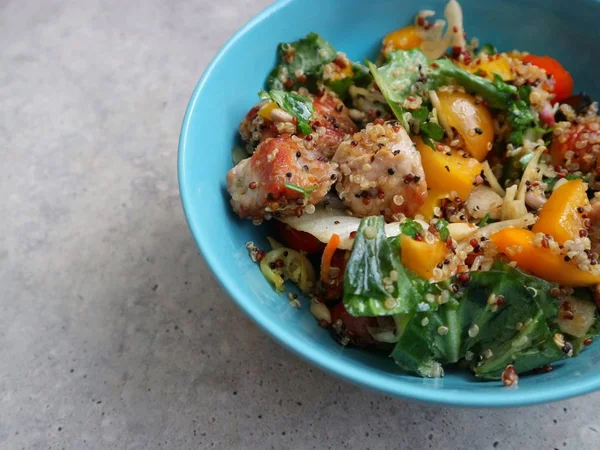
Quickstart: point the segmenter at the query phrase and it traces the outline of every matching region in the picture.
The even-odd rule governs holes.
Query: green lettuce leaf
[[[400,261],[400,241],[399,237],[387,238],[385,234],[383,216],[363,218],[354,241],[352,252],[345,271],[343,302],[349,313],[355,316],[381,316],[412,312],[418,310],[420,302],[422,307],[431,307],[423,302],[423,297],[427,285],[426,281],[419,278],[403,266]]]

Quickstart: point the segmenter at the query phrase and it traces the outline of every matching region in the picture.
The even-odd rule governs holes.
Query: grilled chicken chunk
[[[399,126],[387,123],[385,124],[370,124],[363,130],[344,140],[339,146],[332,161],[339,170],[341,178],[336,187],[339,196],[354,214],[359,217],[383,214],[388,221],[399,220],[402,214],[409,216],[414,215],[427,198],[427,187],[420,155],[405,130]]]

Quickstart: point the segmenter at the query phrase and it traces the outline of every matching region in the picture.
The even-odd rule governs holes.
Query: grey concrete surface
[[[208,1],[204,0],[69,0],[0,0],[0,449],[8,449],[464,449],[598,449],[600,394],[540,407],[500,411],[448,409],[420,405],[368,392],[330,377],[284,351],[243,316],[218,287],[195,249],[181,212],[176,181],[176,152],[179,128],[189,95],[207,63],[230,34],[269,2],[265,0]]]

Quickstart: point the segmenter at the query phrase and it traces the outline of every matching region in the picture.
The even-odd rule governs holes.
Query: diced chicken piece
[[[309,136],[305,136],[296,128],[296,119],[267,101],[263,101],[254,106],[247,114],[239,127],[240,137],[245,141],[248,152],[252,153],[258,144],[266,139],[282,135],[298,135],[306,140],[308,149],[314,149],[328,159],[332,157],[340,142],[348,135],[357,131],[357,127],[348,114],[348,110],[337,96],[329,91],[316,96],[306,93],[302,94],[312,98],[314,109],[313,117],[310,123],[313,131]]]
[[[366,128],[343,141],[336,152],[333,161],[339,167],[341,178],[335,187],[339,196],[356,216],[384,215],[387,220],[399,220],[402,214],[413,217],[427,198],[427,187],[420,155],[405,130],[400,126],[387,123],[385,124],[369,124]]]
[[[307,150],[303,140],[295,136],[286,135],[268,139],[259,145],[251,157],[242,161],[227,173],[227,188],[232,197],[230,202],[235,212],[242,218],[257,220],[282,215],[301,215],[307,206],[316,204],[325,196],[337,177],[337,173],[329,162],[313,151]]]
[[[332,158],[339,145],[348,134],[353,134],[358,130],[355,124],[349,116],[349,111],[338,97],[329,92],[325,92],[323,95],[315,97],[313,101],[315,111],[312,126],[315,131],[313,135],[316,150],[328,159]]]

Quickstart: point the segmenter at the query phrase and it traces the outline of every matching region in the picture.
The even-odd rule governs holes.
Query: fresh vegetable
[[[597,307],[594,302],[588,299],[580,298],[570,296],[562,299],[559,309],[558,320],[558,324],[562,332],[578,338],[585,337],[596,321]]]
[[[321,281],[328,281],[331,266],[331,262],[334,254],[336,250],[340,244],[340,238],[337,234],[333,234],[331,238],[327,244],[323,252],[321,260]]]
[[[269,89],[282,90],[286,89],[291,90],[296,90],[303,86],[307,87],[316,85],[316,81],[322,79],[324,65],[333,61],[337,57],[337,53],[333,46],[322,38],[319,34],[313,33],[309,33],[306,37],[297,41],[290,43],[280,43],[277,50],[279,63],[272,71],[267,79],[267,85]]]
[[[297,285],[303,293],[310,293],[316,282],[316,276],[311,263],[302,253],[292,249],[284,247],[279,247],[267,252],[260,261],[260,269],[264,276],[274,285],[275,289],[279,292],[283,291],[284,285],[284,276],[289,279]]]
[[[496,244],[499,250],[505,254],[512,260],[517,262],[520,267],[529,271],[540,278],[566,286],[590,286],[600,283],[600,276],[580,270],[577,266],[565,260],[562,256],[555,253],[549,248],[535,245],[535,233],[525,229],[506,228],[490,236],[491,240]]]
[[[478,76],[484,77],[493,80],[495,74],[499,75],[504,81],[512,81],[514,77],[509,60],[503,55],[499,55],[490,58],[486,61],[480,60],[476,60],[480,63],[472,63],[468,65],[463,65],[460,67]]]
[[[314,254],[322,251],[325,245],[312,235],[308,233],[294,229],[294,228],[282,222],[276,220],[273,221],[276,231],[278,237],[286,246],[298,251],[301,251],[307,254]]]
[[[296,90],[301,87],[305,87],[314,92],[317,86],[317,82],[324,82],[326,86],[330,88],[343,98],[347,95],[348,89],[351,85],[366,86],[370,83],[371,79],[366,68],[357,62],[348,64],[340,58],[333,46],[316,33],[310,33],[304,38],[291,43],[281,43],[278,47],[278,65],[270,72],[266,83],[269,90]],[[326,64],[338,62],[337,66],[338,72],[329,79],[324,80],[324,68]]]
[[[422,225],[411,218],[407,218],[400,226],[401,231],[404,235],[408,236],[413,239],[423,231]]]
[[[489,107],[501,110],[507,110],[514,99],[515,95],[518,91],[517,87],[503,83],[493,82],[487,79],[483,78],[461,69],[455,65],[449,60],[441,59],[434,62],[438,76],[449,78],[454,80],[464,87],[469,92],[482,97],[487,103]]]
[[[559,299],[551,296],[556,286],[539,278],[525,274],[507,265],[498,263],[491,271],[459,274],[449,280],[435,284],[428,284],[414,277],[397,258],[397,251],[407,251],[406,242],[415,241],[404,233],[399,238],[384,238],[382,217],[370,217],[362,220],[346,272],[344,303],[346,312],[356,316],[373,316],[386,315],[385,301],[392,298],[395,302],[396,344],[392,356],[399,365],[406,370],[427,377],[443,376],[443,364],[454,363],[464,358],[468,360],[475,375],[485,379],[499,379],[507,365],[512,364],[519,373],[541,367],[566,357],[565,344],[554,338],[559,331]],[[582,317],[574,336],[586,335],[597,319],[597,310],[592,312],[587,303],[580,304],[574,301],[573,310],[579,311]],[[398,272],[389,276],[394,269]],[[563,341],[570,338],[562,336]]]
[[[558,300],[549,295],[552,285],[542,280],[524,274],[506,265],[499,265],[498,269],[487,272],[471,272],[468,286],[460,287],[457,293],[450,286],[463,286],[458,279],[433,285],[429,294],[442,303],[436,310],[408,314],[408,321],[391,356],[404,369],[425,377],[443,377],[443,364],[455,363],[464,358],[469,362],[476,376],[486,379],[499,379],[507,365],[512,364],[520,374],[565,358],[565,354],[552,338],[558,329],[556,324]]]
[[[383,40],[382,52],[386,57],[391,52],[395,50],[408,50],[418,48],[422,42],[422,39],[418,32],[416,26],[411,25],[392,32],[385,36]]]
[[[482,103],[477,103],[475,99],[472,95],[461,92],[440,91],[437,93],[441,109],[437,114],[442,114],[450,126],[455,129],[464,140],[466,149],[470,155],[479,161],[483,161],[488,153],[492,149],[492,145],[494,138],[494,128],[492,116],[487,108]]]
[[[424,204],[420,208],[418,213],[424,216],[425,220],[430,221],[434,216],[434,208],[439,207],[441,200],[448,197],[450,193],[445,190],[439,191],[431,189],[428,185],[429,190],[427,198]],[[424,147],[429,147],[424,145]]]
[[[403,233],[400,238],[401,240],[401,261],[404,266],[420,277],[427,280],[433,277],[433,271],[438,263],[442,263],[450,251],[446,246],[444,242],[437,240],[431,244],[424,241],[418,241]]]
[[[425,95],[430,90],[437,88],[439,82],[435,77],[431,77],[432,70],[426,57],[420,50],[398,50],[390,53],[387,63],[380,67],[368,61],[367,65],[376,83],[395,116],[405,128],[409,129],[405,116],[404,103],[410,95]]]
[[[376,343],[369,331],[369,325],[374,325],[377,323],[375,318],[371,317],[356,317],[350,314],[346,309],[343,302],[341,301],[331,309],[331,317],[334,327],[334,331],[338,340],[344,345],[351,344],[360,347],[366,347]],[[335,332],[336,325],[341,323],[340,333]]]
[[[489,107],[507,112],[507,120],[512,126],[514,134],[513,140],[517,141],[522,139],[523,130],[536,125],[537,120],[531,111],[529,105],[529,98],[530,88],[526,86],[519,88],[504,82],[499,75],[495,75],[493,81],[480,77],[458,67],[447,59],[441,59],[430,62],[420,50],[413,49],[408,51],[397,50],[390,53],[388,62],[383,66],[378,68],[372,62],[367,64],[376,82],[394,114],[404,127],[408,129],[403,104],[409,95],[424,95],[429,91],[453,81],[463,86],[470,93],[481,96]],[[478,151],[477,156],[481,157]]]
[[[550,235],[560,244],[573,239],[579,236],[581,230],[585,230],[583,212],[583,208],[589,206],[589,201],[586,192],[586,184],[580,179],[576,179],[563,184],[554,191],[539,213],[539,218],[532,230],[535,233],[542,233]]]
[[[310,193],[318,189],[317,185],[312,186],[308,188],[303,188],[297,185],[292,183],[287,182],[283,184],[286,188],[300,193],[303,194],[306,199],[310,199]]]
[[[341,299],[343,295],[344,276],[347,260],[349,256],[348,252],[344,250],[335,250],[329,263],[329,271],[325,274],[322,270],[322,275],[319,292],[319,297],[328,302]]]
[[[555,59],[549,56],[544,56],[528,55],[521,60],[525,63],[529,63],[545,70],[548,75],[551,75],[554,81],[554,87],[552,91],[555,94],[554,101],[559,102],[570,97],[573,92],[574,84],[573,78],[567,70]]]
[[[310,123],[314,110],[312,99],[307,97],[304,97],[294,93],[286,92],[282,90],[272,90],[268,92],[264,91],[259,92],[259,97],[262,99],[270,99],[291,115],[297,120],[297,128],[304,134],[310,134],[312,131]]]
[[[414,141],[420,153],[428,188],[435,192],[445,192],[456,191],[461,199],[466,200],[473,188],[475,177],[480,174],[482,168],[481,164],[475,158],[465,158],[452,151],[448,154],[431,148],[425,144],[421,138],[415,136]]]
[[[384,220],[382,216],[376,216],[362,219],[345,272],[344,291],[344,304],[349,313],[355,316],[382,316],[415,311],[418,304],[422,302],[426,282],[409,271],[401,263],[400,238],[386,238],[384,227]]]

